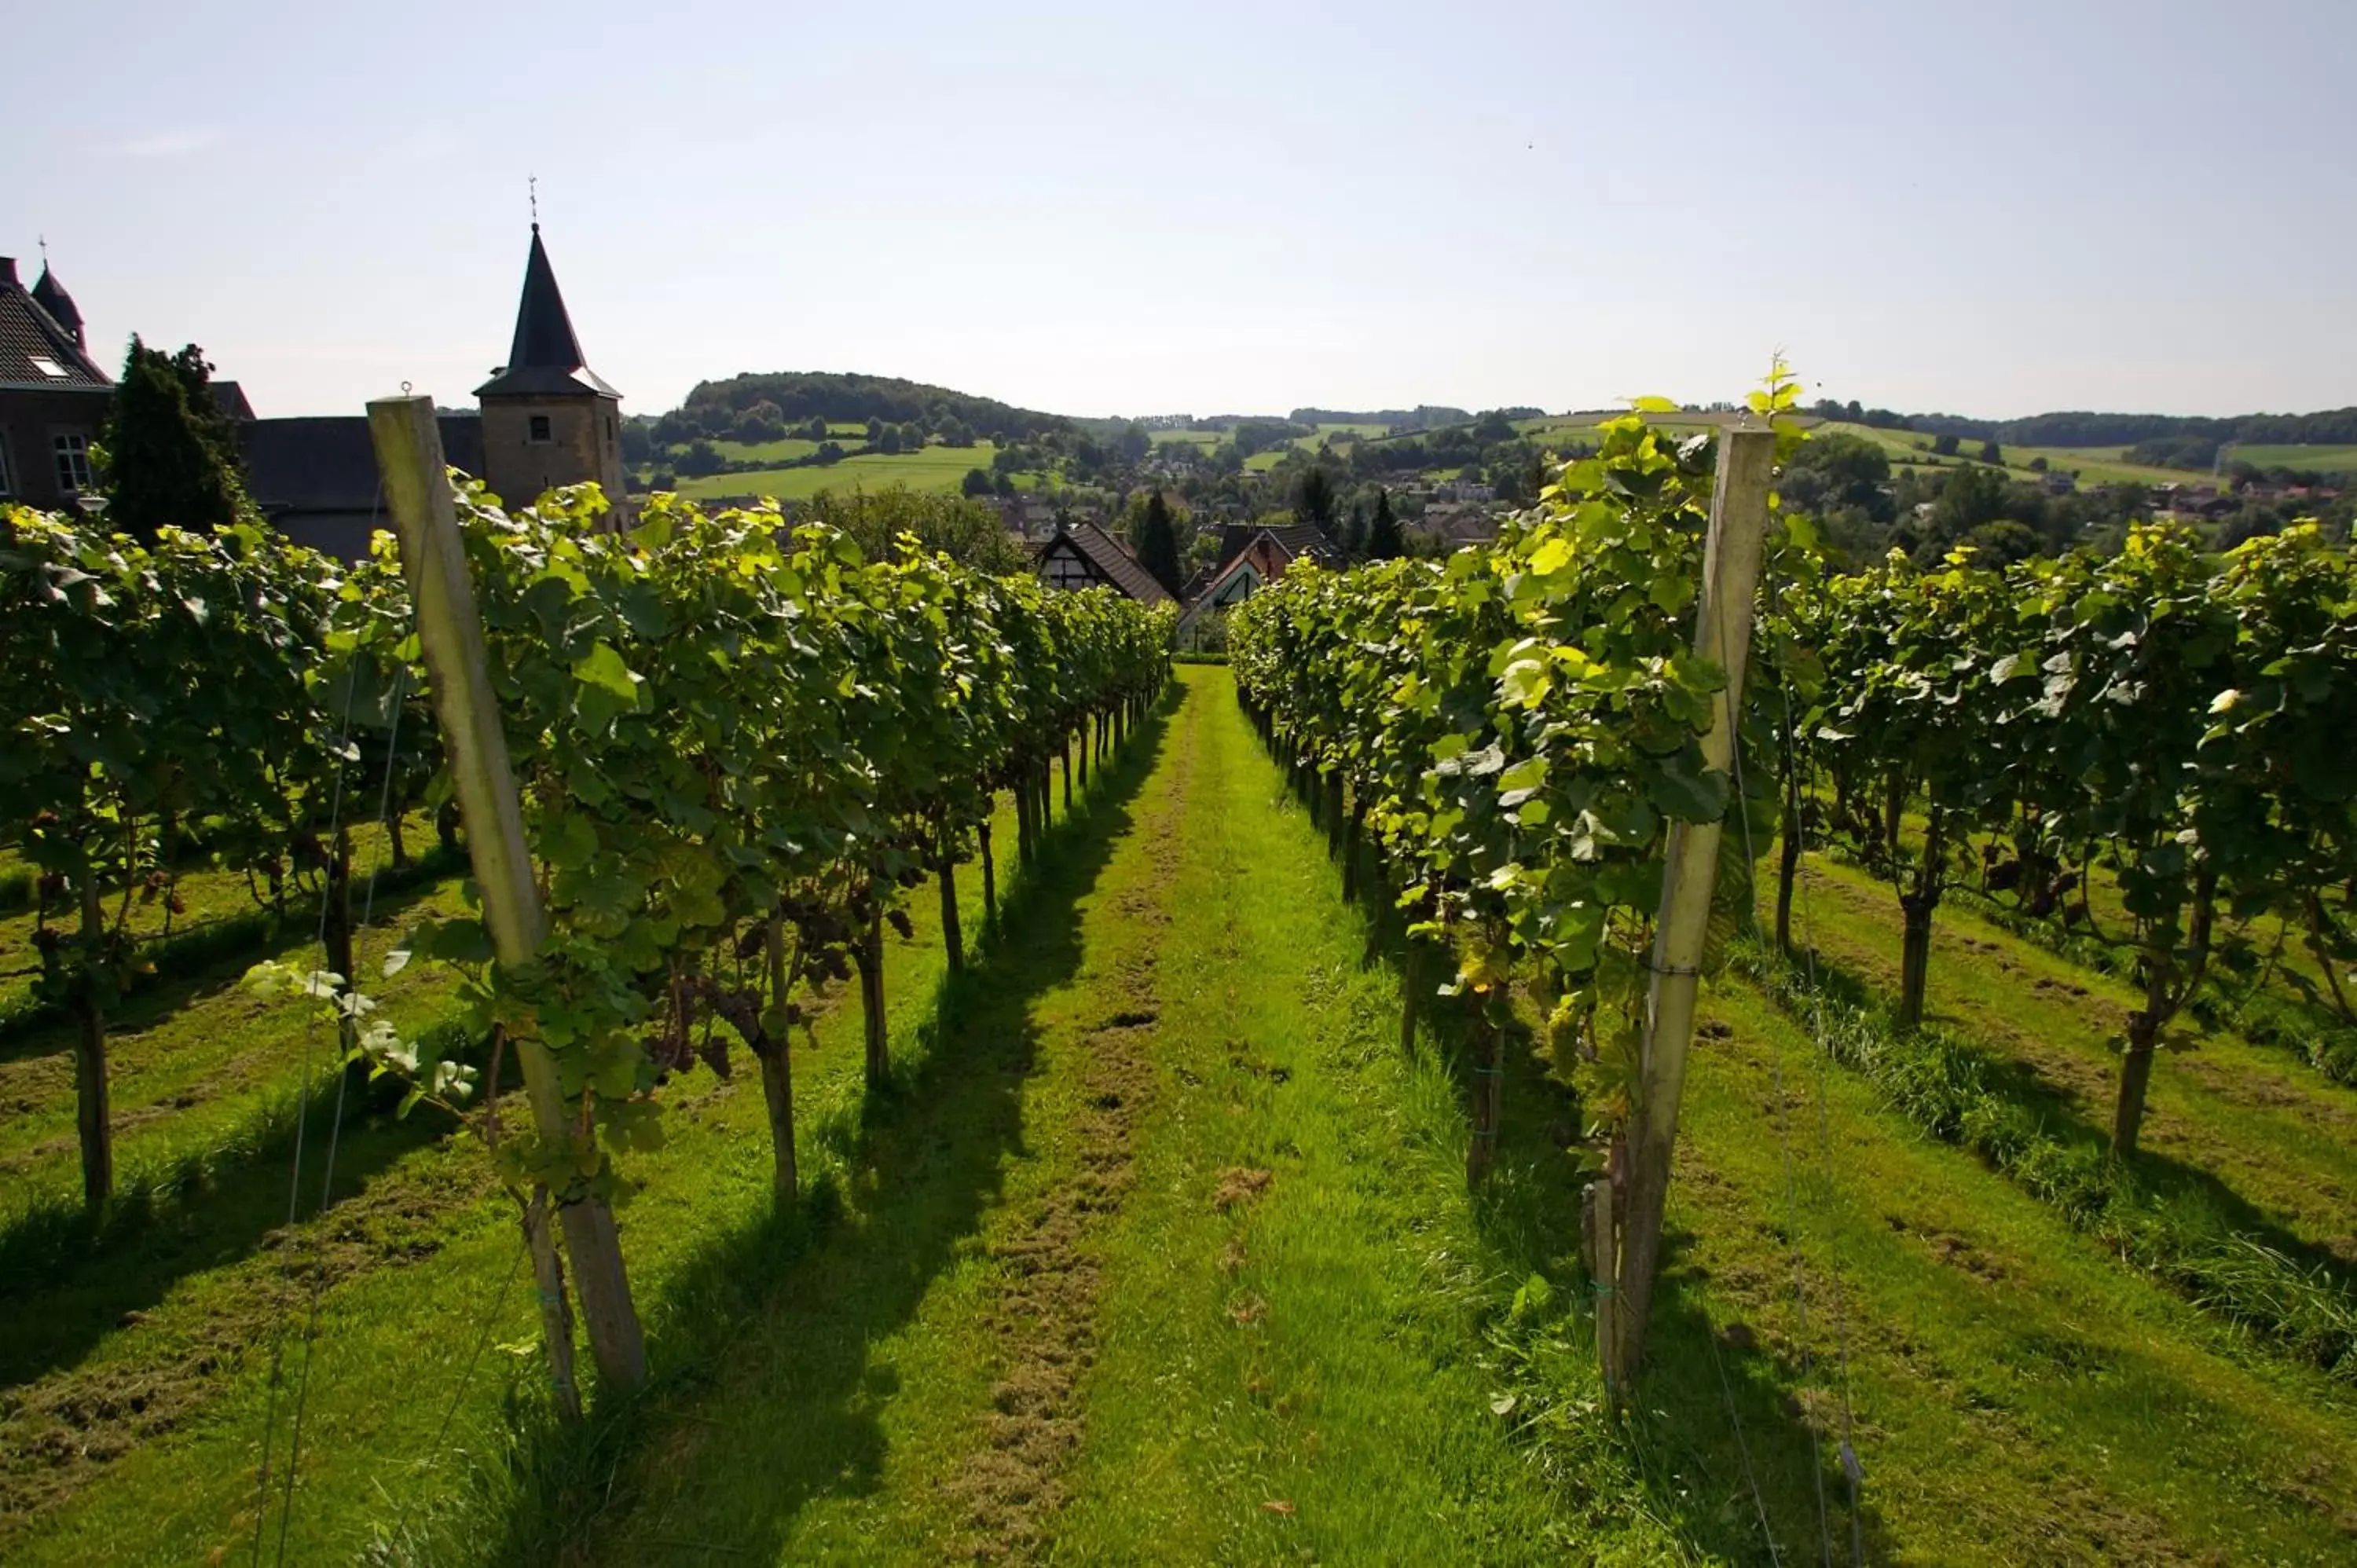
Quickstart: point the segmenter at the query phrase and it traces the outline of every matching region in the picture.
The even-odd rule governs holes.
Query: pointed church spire
[[[72,337],[78,347],[87,349],[84,324],[72,297],[56,279],[48,263],[45,239],[41,241],[42,272],[30,292],[31,296],[53,320]]]
[[[586,392],[618,398],[619,394],[587,368],[535,220],[533,227],[524,280],[509,361],[490,381],[477,390],[478,396],[504,394],[547,395]]]

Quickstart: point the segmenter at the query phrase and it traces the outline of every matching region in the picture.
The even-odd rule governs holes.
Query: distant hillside
[[[678,410],[683,421],[718,435],[731,428],[739,415],[765,402],[774,404],[787,425],[797,425],[814,417],[832,423],[858,424],[874,418],[893,424],[916,423],[936,431],[953,419],[982,437],[996,434],[1026,437],[1071,429],[1070,419],[943,388],[898,378],[836,372],[742,373],[725,380],[697,383]]]
[[[2357,407],[2300,414],[2255,413],[2224,418],[2084,412],[2056,412],[1996,422],[1943,413],[1912,415],[1911,427],[1924,433],[2038,446],[2103,446],[2183,441],[2262,445],[2343,445],[2357,441]]]
[[[1340,411],[1309,407],[1294,409],[1288,416],[1290,422],[1313,427],[1329,424],[1369,424],[1387,427],[1399,434],[1470,423],[1474,416],[1469,410],[1443,405],[1420,405],[1411,410]],[[1510,418],[1537,415],[1543,411],[1534,408],[1501,410]]]

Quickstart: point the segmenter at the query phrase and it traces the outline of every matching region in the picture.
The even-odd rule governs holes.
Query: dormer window
[[[536,413],[528,415],[528,443],[537,445],[544,445],[553,443],[552,421],[550,415]]]

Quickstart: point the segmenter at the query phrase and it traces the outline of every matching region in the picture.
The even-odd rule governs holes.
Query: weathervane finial
[[[48,267],[46,240],[45,233],[36,237],[44,271]]]
[[[536,184],[536,175],[528,175],[528,193],[533,228],[536,233],[538,228]]]

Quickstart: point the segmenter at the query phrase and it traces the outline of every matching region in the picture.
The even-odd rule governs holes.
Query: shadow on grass
[[[93,1219],[69,1196],[34,1205],[0,1231],[0,1386],[12,1387],[79,1362],[128,1315],[155,1306],[183,1279],[245,1259],[286,1222],[290,1178],[299,1197],[298,1222],[316,1217],[326,1146],[342,1077],[323,1047],[318,1080],[307,1097],[290,1092],[268,1103],[212,1149],[189,1152],[124,1177],[102,1219]],[[425,1108],[404,1120],[389,1113],[402,1093],[397,1084],[382,1082],[359,1090],[344,1103],[331,1201],[348,1200],[404,1155],[455,1130],[447,1115]],[[300,1175],[290,1170],[300,1119],[305,1124],[305,1162]]]
[[[2302,1272],[2319,1273],[2344,1292],[2357,1292],[2357,1270],[2330,1250],[2298,1237],[2212,1172],[2147,1147],[2140,1147],[2128,1160],[2128,1169],[2149,1196],[2163,1204],[2207,1211],[2226,1229],[2256,1241],[2293,1261]],[[1962,1019],[1940,1017],[1933,1020],[1950,1048],[1972,1061],[1986,1091],[2029,1114],[2046,1133],[2074,1151],[2098,1155],[2109,1148],[2109,1125],[2092,1119],[2071,1094],[2029,1064],[1986,1046]],[[1857,972],[1819,950],[1814,955],[1814,975],[1825,996],[1837,1004],[1869,1013],[1887,1014],[1889,1003]]]
[[[1648,1507],[1701,1557],[1735,1562],[1815,1561],[1821,1535],[1829,1535],[1835,1558],[1847,1558],[1852,1523],[1835,1434],[1815,1438],[1792,1391],[1804,1382],[1799,1368],[1779,1359],[1758,1336],[1720,1334],[1706,1311],[1706,1283],[1688,1258],[1695,1237],[1674,1230],[1665,1234],[1642,1379],[1622,1432]],[[1517,1025],[1502,1043],[1503,1107],[1493,1169],[1475,1204],[1476,1220],[1512,1280],[1544,1276],[1561,1299],[1587,1300],[1590,1287],[1577,1257],[1583,1176],[1565,1153],[1582,1123],[1576,1094],[1534,1051],[1528,1032]],[[1419,1011],[1419,1026],[1447,1064],[1467,1105],[1471,1103],[1478,1022],[1469,1005],[1432,996]],[[1406,930],[1372,853],[1363,850],[1355,879],[1370,932],[1367,962],[1385,962],[1405,976]],[[1895,1550],[1871,1502],[1859,1509],[1855,1527],[1867,1562],[1891,1561]],[[1313,789],[1297,796],[1315,822],[1327,809]]]
[[[885,1449],[878,1408],[895,1391],[890,1375],[872,1365],[871,1346],[910,1318],[934,1280],[971,1247],[1012,1158],[1025,1154],[1021,1096],[1039,1043],[1028,1015],[1033,1000],[1072,980],[1082,961],[1079,901],[1093,886],[1133,822],[1129,805],[1154,766],[1171,714],[1186,697],[1175,688],[1048,835],[1035,862],[1017,875],[965,971],[941,981],[935,1010],[888,1090],[817,1132],[842,1145],[850,1190],[822,1181],[791,1215],[772,1209],[704,1246],[646,1309],[654,1384],[638,1400],[602,1405],[587,1423],[565,1430],[539,1407],[511,1409],[506,1473],[484,1483],[490,1520],[463,1506],[420,1540],[393,1543],[390,1560],[538,1563],[595,1560],[597,1541],[645,1503],[662,1511],[631,1530],[641,1546],[698,1560],[775,1562],[799,1512],[815,1497],[866,1495],[879,1486]]]
[[[321,906],[315,897],[291,900],[285,914],[264,908],[220,918],[167,938],[143,938],[139,944],[155,972],[136,982],[110,1025],[110,1032],[147,1027],[178,1010],[231,987],[253,961],[264,956],[286,956],[316,943]],[[0,1008],[0,1065],[65,1052],[72,1048],[72,1026],[66,1008],[23,998]],[[464,854],[436,846],[398,871],[387,869],[376,874],[371,924],[381,924],[433,892],[438,882],[467,871]],[[355,882],[356,902],[367,886],[365,878]]]

